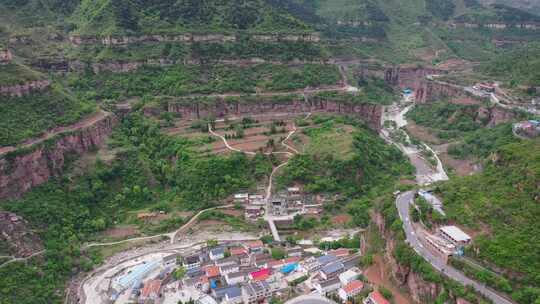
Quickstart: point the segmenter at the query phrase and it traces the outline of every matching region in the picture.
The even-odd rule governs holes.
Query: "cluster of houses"
[[[470,244],[471,240],[470,236],[458,227],[454,226],[443,226],[437,229],[437,233],[431,234],[424,231],[423,239],[428,249],[429,249],[435,254],[441,257],[446,261],[452,256],[457,255],[463,255],[463,247]]]
[[[531,138],[534,138],[540,135],[540,120],[529,120],[523,122],[515,123],[513,126],[513,132],[519,135]]]
[[[279,247],[283,255],[278,259],[272,258],[271,249],[266,247],[261,240],[226,243],[212,248],[207,247],[183,256],[176,254],[164,257],[160,260],[143,263],[131,269],[123,275],[112,280],[111,285],[114,291],[111,300],[115,301],[121,294],[129,293],[131,303],[154,303],[162,301],[165,293],[171,290],[178,293],[196,290],[198,294],[205,296],[194,299],[195,303],[206,304],[239,304],[266,303],[272,298],[287,299],[291,293],[314,293],[339,299],[345,303],[371,286],[362,281],[362,272],[357,266],[360,257],[346,248],[326,251],[321,255],[314,255],[308,248],[296,247]],[[367,304],[385,304],[389,303],[376,291],[370,293],[363,301]],[[180,268],[183,274],[179,277],[174,275]]]
[[[253,221],[265,215],[266,206],[267,207],[272,216],[287,216],[299,214],[321,214],[323,203],[326,199],[321,195],[312,195],[306,194],[298,187],[290,187],[283,191],[280,191],[271,197],[268,202],[267,202],[262,194],[251,194],[247,192],[241,192],[234,195],[234,202],[244,206],[246,220]]]

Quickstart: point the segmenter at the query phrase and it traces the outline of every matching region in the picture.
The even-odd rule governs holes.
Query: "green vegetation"
[[[540,43],[536,43],[532,44],[527,44],[524,46],[517,49],[505,52],[483,65],[480,70],[490,76],[496,77],[504,80],[511,86],[523,85],[528,86],[537,86],[540,82]]]
[[[184,66],[180,65],[169,67],[154,67],[146,66],[128,74],[104,73],[95,76],[87,74],[81,77],[75,76],[68,83],[86,96],[96,97],[102,99],[118,99],[122,97],[137,96],[142,96],[146,94],[180,96],[190,94],[231,93],[255,93],[257,89],[264,91],[286,91],[304,88],[308,86],[314,87],[325,85],[336,84],[340,79],[340,75],[336,67],[332,65],[309,64],[298,67],[290,67],[283,65],[262,64],[247,68],[220,65],[208,66]]]
[[[271,163],[265,156],[259,155],[252,158],[237,153],[224,156],[202,156],[195,151],[196,144],[186,139],[169,137],[161,134],[158,124],[145,119],[140,113],[134,113],[114,132],[112,146],[122,151],[110,166],[98,161],[91,171],[75,179],[64,178],[53,180],[34,189],[19,199],[2,203],[2,208],[17,213],[29,221],[43,239],[46,248],[45,263],[38,258],[27,264],[15,263],[0,269],[0,275],[4,278],[0,283],[0,297],[8,303],[40,303],[44,299],[53,302],[60,302],[65,280],[81,270],[90,270],[95,263],[100,263],[101,259],[99,255],[82,252],[80,248],[81,243],[95,238],[98,233],[117,223],[122,223],[130,219],[130,211],[154,209],[197,210],[210,206],[237,190],[254,186],[256,178],[261,178],[271,171]],[[156,227],[142,226],[144,232],[157,233],[176,228],[184,222],[181,218],[172,217]],[[239,219],[235,217],[228,217],[219,212],[211,215],[237,226]]]
[[[498,149],[498,148],[507,144],[519,142],[521,140],[512,134],[512,124],[508,123],[506,124],[501,124],[492,128],[482,128],[468,134],[463,137],[463,142],[451,145],[448,150],[449,154],[462,159],[470,157],[475,157],[481,159],[486,157],[490,154]]]
[[[26,139],[40,135],[43,132],[54,127],[66,125],[76,122],[89,113],[95,111],[95,105],[85,100],[75,98],[69,94],[60,85],[54,84],[44,91],[32,93],[23,97],[10,97],[2,96],[0,103],[2,110],[0,113],[0,145],[14,145]]]
[[[453,104],[445,102],[439,102],[425,105],[416,105],[411,111],[407,113],[407,118],[412,120],[417,124],[422,126],[439,130],[437,136],[442,139],[452,139],[460,136],[465,132],[470,132],[479,129],[485,122],[483,122],[479,119],[477,119],[479,106],[475,105],[468,106]]]
[[[276,247],[275,247],[271,249],[271,253],[272,259],[277,260],[278,260],[282,259],[286,257],[286,253],[284,249]]]
[[[44,78],[44,75],[27,67],[26,66],[12,63],[6,65],[2,65],[0,69],[0,86],[9,86],[21,84],[30,81],[40,80]]]
[[[310,29],[306,24],[278,7],[267,4],[267,1],[258,0],[246,2],[226,2],[215,0],[196,1],[188,0],[179,2],[172,0],[145,2],[136,2],[125,0],[108,1],[104,0],[82,0],[72,19],[76,26],[76,32],[83,35],[94,35],[98,36],[111,35],[126,35],[142,33],[146,34],[165,33],[175,33],[187,31],[196,31],[219,32],[238,30],[275,31],[304,31]]]
[[[537,140],[508,144],[497,149],[481,174],[454,179],[438,186],[438,190],[443,197],[448,218],[479,232],[474,241],[474,249],[467,252],[475,258],[504,269],[505,273],[512,284],[518,286],[512,296],[518,303],[532,303],[540,297],[540,263],[540,243],[535,241],[536,236],[540,234],[539,227],[536,223],[540,217],[540,206],[538,202],[538,183],[540,176],[540,142]]]
[[[337,157],[332,154],[316,155],[307,150],[305,154],[299,154],[294,156],[278,177],[278,184],[285,185],[297,182],[305,184],[305,190],[309,192],[336,192],[350,198],[360,194],[366,194],[378,187],[382,188],[390,186],[401,176],[411,174],[413,169],[397,148],[385,144],[383,140],[353,121],[347,123],[355,125],[352,143],[352,156],[347,159]],[[331,130],[334,123],[347,118],[336,118],[325,122],[327,130]],[[316,136],[320,136],[325,127],[321,130],[314,131]]]
[[[442,287],[442,291],[436,298],[430,299],[422,299],[427,302],[444,303],[451,293],[453,299],[462,298],[472,303],[489,303],[476,294],[472,288],[464,286],[452,280],[445,278],[411,248],[405,241],[405,234],[403,230],[403,224],[399,217],[398,212],[394,204],[394,200],[390,195],[377,204],[376,208],[384,217],[386,230],[391,233],[392,237],[395,241],[395,246],[392,255],[401,266],[406,267],[418,274],[427,282],[438,284]]]

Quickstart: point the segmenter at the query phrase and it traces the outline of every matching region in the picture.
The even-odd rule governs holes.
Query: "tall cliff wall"
[[[32,188],[45,182],[50,178],[56,176],[60,176],[63,172],[66,157],[72,154],[80,155],[104,143],[105,139],[111,134],[113,127],[118,122],[114,115],[108,113],[90,124],[77,129],[58,134],[55,136],[46,140],[37,142],[27,147],[21,149],[8,152],[0,155],[0,199],[17,198]]]
[[[46,89],[51,84],[49,80],[37,80],[35,81],[31,81],[16,85],[0,85],[0,95],[21,97],[30,93],[33,91],[37,91]]]
[[[394,249],[396,246],[396,242],[391,232],[385,226],[385,221],[381,213],[374,213],[373,219],[385,241],[386,245],[384,256],[384,261],[390,265],[391,275],[394,281],[401,287],[405,287],[411,297],[415,302],[420,304],[433,303],[442,290],[442,287],[434,283],[425,281],[420,274],[413,271],[408,267],[402,265],[397,262],[393,255]]]
[[[158,43],[162,42],[181,43],[219,43],[236,42],[241,38],[237,35],[231,34],[199,34],[185,33],[187,34],[173,35],[153,35],[131,36],[109,36],[101,38],[95,37],[70,36],[69,41],[74,45],[92,44],[113,45],[126,45],[136,43]],[[314,33],[307,33],[298,35],[288,34],[284,35],[274,34],[261,34],[249,35],[249,38],[258,42],[310,42],[317,43],[321,40],[319,35]]]
[[[308,101],[294,100],[287,102],[263,101],[251,103],[236,103],[222,101],[218,101],[212,104],[196,103],[184,104],[186,103],[170,102],[167,111],[180,114],[182,118],[190,120],[210,117],[224,118],[222,117],[249,115],[272,113],[305,113],[309,112],[314,113],[334,113],[350,115],[354,116],[362,120],[372,129],[378,131],[381,127],[381,121],[383,109],[382,105],[370,104],[356,104],[356,105],[327,100],[310,100]]]
[[[0,65],[2,65],[10,63],[12,60],[13,59],[12,54],[10,51],[11,50],[5,49],[7,50],[0,50]]]

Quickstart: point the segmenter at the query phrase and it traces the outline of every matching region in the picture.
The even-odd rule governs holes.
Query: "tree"
[[[214,239],[210,239],[206,241],[206,243],[207,247],[212,248],[217,247],[218,245],[218,241]]]
[[[271,249],[271,254],[273,259],[278,260],[282,259],[286,257],[286,253],[283,249],[274,247],[276,248],[274,248]]]
[[[185,275],[187,271],[184,267],[178,267],[173,273],[173,278],[176,280],[181,280]]]

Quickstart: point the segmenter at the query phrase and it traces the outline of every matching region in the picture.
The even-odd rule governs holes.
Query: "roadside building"
[[[226,266],[234,265],[238,265],[239,264],[239,260],[237,256],[231,256],[229,257],[220,259],[215,261],[214,264],[219,267]]]
[[[245,209],[245,218],[249,220],[255,220],[260,217],[264,215],[264,208],[260,207],[262,206],[254,205],[247,205]]]
[[[329,280],[320,281],[314,284],[313,285],[313,286],[319,294],[324,295],[337,291],[340,288],[341,284],[338,278],[334,278]]]
[[[425,241],[424,243],[428,249],[436,255],[441,257],[446,264],[449,258],[453,255],[458,251],[455,245],[446,239],[438,236],[425,233],[423,240]]]
[[[162,261],[164,266],[167,267],[169,266],[173,266],[177,264],[177,259],[181,256],[178,254],[173,254],[171,255],[165,256]]]
[[[457,246],[463,246],[469,244],[471,240],[471,237],[459,228],[455,226],[444,226],[439,229],[441,236]]]
[[[362,275],[362,271],[357,267],[353,267],[340,274],[339,275],[340,282],[344,285],[345,285],[351,282],[352,281],[356,280]]]
[[[341,288],[338,292],[339,297],[341,298],[343,302],[345,302],[349,299],[354,297],[359,294],[362,290],[364,286],[363,282],[362,282],[358,280],[353,280]]]
[[[283,216],[287,215],[287,205],[286,200],[284,200],[280,198],[273,198],[271,201],[272,210],[272,214],[275,216]]]

